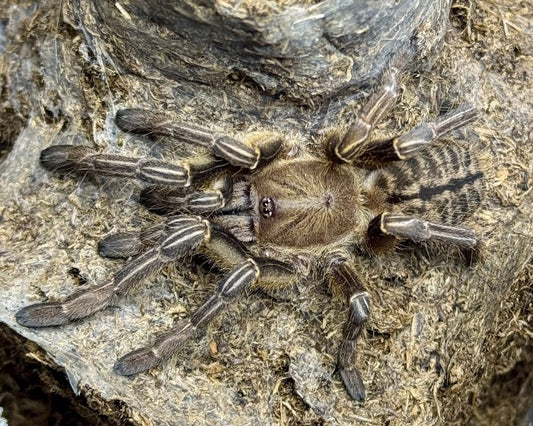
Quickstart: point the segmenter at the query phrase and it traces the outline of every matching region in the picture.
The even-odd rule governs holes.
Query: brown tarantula
[[[358,338],[369,316],[370,308],[369,297],[352,262],[356,250],[379,254],[392,249],[403,239],[419,243],[435,241],[474,251],[480,242],[472,230],[456,226],[480,204],[482,174],[475,159],[467,148],[459,145],[434,143],[439,137],[472,121],[477,116],[474,106],[466,105],[419,126],[401,136],[378,141],[368,139],[372,128],[396,100],[398,93],[397,79],[402,67],[390,65],[377,92],[369,100],[345,132],[334,132],[322,138],[327,152],[322,159],[307,153],[295,158],[282,158],[283,139],[277,134],[263,132],[240,140],[190,124],[176,123],[163,115],[137,109],[120,110],[115,121],[120,128],[129,133],[169,137],[204,149],[207,153],[172,163],[159,160],[99,154],[89,146],[52,146],[41,152],[41,163],[47,169],[64,173],[89,173],[136,178],[150,184],[141,192],[140,201],[152,210],[168,215],[164,221],[139,232],[113,234],[99,242],[99,251],[102,256],[129,258],[124,267],[108,282],[74,294],[65,301],[40,303],[25,307],[15,314],[20,325],[31,327],[57,326],[88,316],[111,305],[114,296],[122,295],[146,276],[195,251],[202,253],[227,272],[215,293],[187,319],[156,339],[152,346],[130,352],[116,362],[114,371],[129,377],[158,365],[173,355],[245,289],[250,287],[277,288],[288,285],[308,274],[310,264],[344,296],[349,308],[343,339],[338,352],[337,369],[352,399],[361,400],[365,397],[364,386],[354,363]]]

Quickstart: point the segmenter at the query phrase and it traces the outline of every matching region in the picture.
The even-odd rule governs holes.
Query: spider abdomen
[[[395,177],[396,187],[388,195],[388,202],[397,205],[397,209],[404,214],[417,215],[429,220],[434,220],[450,224],[460,223],[473,212],[477,209],[481,202],[483,173],[476,158],[471,153],[467,146],[443,144],[435,147],[432,150],[389,168]]]
[[[258,241],[265,243],[296,248],[303,248],[327,244],[337,241],[345,235],[352,234],[357,226],[363,212],[360,202],[361,189],[355,168],[329,164],[318,160],[292,160],[274,164],[255,175],[251,183],[251,200],[254,207],[255,230]],[[361,224],[361,229],[366,225]]]

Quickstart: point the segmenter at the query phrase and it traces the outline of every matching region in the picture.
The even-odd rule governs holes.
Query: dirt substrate
[[[311,2],[265,2],[259,11],[251,2],[195,1],[178,26],[170,10],[153,15],[151,0],[122,2],[86,1],[36,3],[4,0],[0,2],[2,51],[0,73],[0,153],[5,157],[0,165],[0,286],[2,293],[0,315],[0,403],[10,424],[390,424],[520,424],[533,401],[532,293],[533,259],[533,7],[528,1],[453,1],[448,24],[448,1],[435,1],[432,8],[403,13],[402,25],[384,30],[382,18],[397,24],[393,8],[381,7],[377,27],[359,31],[360,50],[343,34],[342,13],[342,0],[328,4]],[[28,303],[65,297],[80,287],[103,280],[119,268],[121,262],[100,258],[95,250],[99,239],[113,231],[134,229],[158,219],[137,205],[139,185],[118,180],[61,178],[39,167],[39,151],[52,144],[90,144],[107,153],[175,155],[164,145],[149,146],[119,132],[112,120],[117,109],[137,106],[172,112],[176,117],[223,129],[236,137],[252,130],[281,131],[296,148],[317,152],[320,130],[347,122],[372,92],[388,55],[415,39],[418,50],[416,65],[402,78],[400,102],[378,127],[377,134],[397,133],[462,103],[473,102],[481,112],[478,121],[451,135],[458,143],[469,143],[484,167],[486,201],[467,225],[479,232],[484,242],[480,260],[469,266],[458,253],[407,251],[380,259],[358,256],[357,267],[369,287],[373,311],[357,360],[369,395],[363,404],[351,401],[334,371],[336,351],[347,310],[319,280],[308,280],[283,293],[250,292],[221,316],[173,362],[129,380],[111,372],[114,361],[129,350],[148,344],[156,335],[187,315],[212,293],[221,275],[192,260],[165,269],[110,308],[81,322],[59,328],[34,331],[17,325],[13,314]],[[280,33],[266,30],[283,24],[283,15],[289,23],[305,16],[303,27],[327,20],[327,39],[298,37],[298,33],[281,33],[290,42],[280,43]],[[279,54],[302,56],[301,49],[316,49],[316,61],[288,60]],[[193,15],[202,23],[180,35],[179,30]],[[126,29],[150,33],[143,46]],[[205,28],[216,28],[228,37],[219,39]],[[126,54],[131,43],[139,45],[134,56]],[[253,46],[253,58],[245,48]]]

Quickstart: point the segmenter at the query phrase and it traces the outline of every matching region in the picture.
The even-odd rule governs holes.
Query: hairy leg
[[[355,272],[354,267],[345,259],[339,259],[332,264],[329,274],[329,279],[331,284],[341,291],[349,306],[348,317],[345,325],[343,339],[338,351],[337,370],[348,392],[353,399],[360,401],[365,398],[365,389],[359,372],[355,366],[354,362],[357,352],[357,342],[370,313],[370,304],[368,295],[363,285]]]
[[[40,303],[24,307],[16,313],[16,318],[19,324],[29,327],[42,327],[62,325],[69,322],[89,316],[109,306],[114,296],[126,293],[134,284],[168,264],[196,249],[202,243],[210,238],[210,227],[208,223],[200,218],[191,216],[169,218],[157,243],[151,248],[135,257],[130,261],[107,283],[75,293],[63,302],[52,302]]]
[[[367,168],[376,168],[387,164],[394,161],[406,160],[447,133],[459,128],[472,121],[477,117],[477,111],[475,107],[469,103],[438,117],[435,121],[421,124],[405,134],[395,138],[369,143],[354,162]]]
[[[154,136],[163,136],[206,148],[216,156],[235,166],[254,169],[260,161],[267,160],[274,157],[278,153],[282,143],[280,137],[274,134],[265,132],[258,138],[252,138],[242,141],[219,132],[215,132],[203,127],[187,123],[174,121],[165,114],[139,109],[127,109],[118,111],[116,118],[117,125],[126,132]]]
[[[221,311],[229,304],[233,302],[243,289],[253,284],[259,278],[259,269],[254,260],[248,259],[231,270],[222,281],[214,294],[186,320],[182,322],[168,332],[158,337],[154,344],[150,347],[142,348],[129,353],[122,357],[115,363],[114,370],[117,374],[128,376],[138,374],[162,363],[180,350],[187,341],[195,335],[198,330],[204,327]]]
[[[398,85],[399,76],[410,60],[413,52],[409,51],[405,51],[399,52],[392,57],[383,76],[381,85],[362,108],[358,115],[351,124],[344,135],[337,135],[329,140],[329,150],[331,158],[335,161],[351,163],[355,162],[367,148],[369,143],[368,139],[373,128],[388,111],[395,102],[399,94]]]
[[[132,158],[125,156],[102,154],[97,153],[93,148],[86,146],[56,145],[42,150],[40,158],[41,163],[46,169],[62,173],[76,173],[81,174],[90,173],[111,176],[134,178],[156,185],[168,185],[180,188],[188,187],[199,176],[205,176],[226,165],[225,161],[213,156],[194,157],[190,159],[171,163],[155,159]]]
[[[452,225],[447,225],[434,223],[421,219],[415,217],[389,213],[382,213],[374,218],[370,223],[367,234],[368,242],[370,247],[379,247],[385,240],[394,239],[400,240],[407,239],[415,242],[440,241],[456,245],[463,248],[469,249],[473,249],[479,244],[479,240],[473,230]]]

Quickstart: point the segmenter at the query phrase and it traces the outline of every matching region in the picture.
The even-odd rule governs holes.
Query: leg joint
[[[357,324],[361,324],[367,321],[369,317],[370,313],[370,303],[369,298],[367,292],[360,292],[352,295],[349,300],[349,304],[350,314],[353,318]]]

